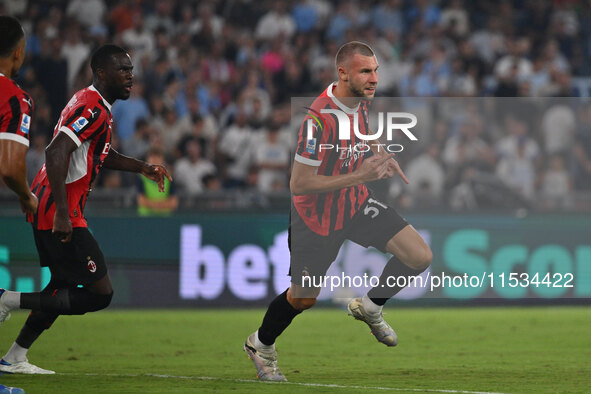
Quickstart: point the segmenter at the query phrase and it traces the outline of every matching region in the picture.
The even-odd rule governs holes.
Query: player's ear
[[[23,59],[25,55],[26,41],[22,44],[19,43],[15,49],[13,53],[13,60],[16,64],[17,63],[22,59]]]
[[[343,66],[339,66],[337,72],[338,72],[339,80],[346,82],[348,81],[348,74],[344,67]]]
[[[95,72],[97,79],[103,80],[105,77],[105,72],[103,68],[101,67],[102,68],[97,68],[96,73]]]

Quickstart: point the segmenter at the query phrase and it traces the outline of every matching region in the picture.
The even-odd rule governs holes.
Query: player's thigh
[[[74,249],[71,256],[73,264],[71,268],[73,274],[78,275],[78,282],[90,290],[100,294],[111,294],[113,290],[109,277],[104,255],[97,241],[87,228],[75,228],[73,232],[72,238]]]
[[[52,267],[54,260],[58,260],[64,257],[60,253],[62,249],[59,245],[55,245],[55,242],[53,234],[51,234],[51,230],[38,230],[33,227],[33,232],[35,244],[38,253],[40,265],[43,267]]]
[[[414,269],[425,269],[430,265],[432,258],[432,253],[429,247],[412,225],[408,225],[387,241],[386,247],[386,251],[393,254],[406,265]]]
[[[290,266],[289,274],[293,284],[304,287],[316,287],[338,254],[340,248],[344,240],[343,231],[333,232],[327,236],[323,236],[314,232],[299,218],[292,217],[289,232]]]
[[[71,285],[79,285],[88,286],[104,278],[107,274],[107,269],[104,256],[97,242],[87,228],[74,228],[72,232],[72,239],[68,242],[62,242],[56,238],[53,234],[46,235],[45,245],[50,254],[49,265],[52,275],[66,282]]]
[[[394,208],[374,198],[370,197],[356,214],[346,231],[347,239],[367,248],[371,246],[385,253],[387,252],[387,244],[393,237],[409,225],[406,220],[398,214]]]

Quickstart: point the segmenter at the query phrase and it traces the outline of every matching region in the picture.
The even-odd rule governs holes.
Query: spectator
[[[327,39],[336,41],[340,43],[344,40],[345,34],[348,30],[354,28],[356,24],[356,11],[355,6],[352,1],[346,1],[338,3],[338,7],[335,14],[330,20],[330,22],[326,31],[326,37]]]
[[[196,195],[202,193],[205,188],[203,182],[203,178],[207,175],[216,175],[216,168],[210,161],[202,157],[201,146],[197,139],[191,138],[186,142],[185,146],[186,154],[175,163],[175,180],[182,189],[190,195]]]
[[[66,9],[66,15],[75,19],[77,22],[86,27],[92,27],[102,25],[107,9],[106,5],[104,0],[70,0]]]
[[[191,132],[191,125],[189,117],[185,116],[181,118],[178,117],[177,113],[174,109],[164,106],[163,119],[153,122],[153,124],[156,128],[161,136],[164,144],[163,149],[164,147],[165,152],[172,152],[177,145],[182,136]]]
[[[155,32],[159,29],[163,29],[167,34],[169,36],[173,36],[175,29],[175,24],[172,15],[172,13],[175,2],[168,0],[157,0],[155,7],[155,12],[149,14],[146,19],[146,28],[150,31]]]
[[[526,198],[531,199],[535,191],[536,169],[539,165],[540,155],[540,150],[537,143],[533,139],[528,136],[528,126],[526,121],[513,114],[507,114],[505,118],[505,124],[509,134],[497,142],[496,147],[496,151],[498,159],[496,170],[497,175],[508,185],[517,190]]]
[[[470,38],[470,42],[478,54],[480,58],[484,60],[487,64],[492,64],[498,56],[505,52],[505,48],[504,37],[501,31],[501,22],[496,16],[490,16],[488,22],[488,24],[486,29],[479,30],[473,33]]]
[[[292,17],[295,23],[297,31],[301,33],[307,33],[312,31],[316,26],[318,22],[319,18],[318,13],[316,8],[311,0],[300,0],[293,8],[292,13]]]
[[[265,141],[263,129],[270,119],[280,125],[280,144],[293,148],[293,136],[300,120],[290,115],[290,98],[325,89],[334,80],[333,57],[342,41],[352,39],[368,42],[376,52],[380,66],[379,96],[401,95],[403,108],[419,117],[420,148],[410,146],[398,158],[402,165],[432,143],[441,147],[440,163],[448,176],[444,194],[464,179],[464,185],[499,185],[492,172],[504,167],[513,177],[519,160],[526,161],[531,149],[513,142],[513,156],[494,155],[512,125],[504,121],[507,100],[462,102],[479,108],[458,121],[457,112],[467,112],[452,99],[441,103],[412,96],[572,96],[576,85],[576,94],[588,95],[591,45],[588,7],[576,8],[571,1],[473,2],[461,0],[387,0],[380,2],[301,0],[292,3],[240,1],[222,2],[184,2],[165,0],[108,2],[104,0],[40,2],[10,0],[4,10],[19,12],[27,35],[27,57],[18,80],[35,99],[34,131],[51,137],[59,115],[56,111],[68,101],[68,90],[86,87],[92,78],[86,57],[91,49],[105,42],[119,42],[133,49],[135,82],[132,101],[117,103],[114,142],[120,137],[123,152],[145,152],[154,144],[164,149],[167,158],[180,160],[185,142],[194,137],[202,143],[202,155],[219,166],[219,179],[225,187],[256,185],[266,177],[253,160],[257,143]],[[591,189],[591,152],[584,112],[574,114],[571,102],[538,100],[524,114],[536,113],[536,119],[530,121],[537,141],[543,147],[533,164],[534,192],[541,189],[544,177],[539,163],[550,161],[551,154],[560,154],[577,191]],[[141,116],[123,107],[137,99],[145,101]],[[422,196],[432,192],[430,183],[421,182]],[[252,139],[235,131],[246,127]],[[412,201],[408,194],[401,193],[400,201]],[[472,136],[465,122],[476,125]],[[123,185],[131,183],[123,176]]]
[[[159,192],[157,183],[140,175],[137,179],[137,195],[138,213],[142,216],[152,216],[154,215],[165,216],[170,214],[176,210],[178,206],[178,199],[176,195],[174,183],[165,178],[164,181],[164,192]],[[147,154],[146,159],[150,163],[163,165],[165,164],[163,151],[158,148],[152,148]]]
[[[156,146],[154,143],[154,136],[156,132],[152,126],[144,119],[138,119],[134,128],[135,131],[132,137],[126,141],[122,141],[122,151],[127,155],[133,157],[145,157],[147,154],[151,146]]]
[[[457,38],[466,36],[469,30],[469,21],[468,14],[462,0],[452,0],[449,5],[441,14],[441,18],[440,23],[443,29],[448,31]]]
[[[495,162],[494,152],[481,136],[482,126],[481,120],[472,115],[467,115],[457,120],[458,124],[456,134],[450,137],[445,144],[442,157],[447,169],[448,182],[452,185],[457,184],[462,172],[465,172],[466,168],[471,167],[475,169],[475,172],[482,171],[487,172],[492,170]]]
[[[265,194],[274,191],[287,191],[287,176],[290,163],[290,159],[288,150],[279,140],[279,125],[272,123],[267,131],[262,136],[258,136],[258,142],[253,142],[253,163],[258,169],[257,189]]]
[[[134,17],[134,22],[133,27],[129,28],[122,32],[121,39],[124,45],[133,51],[135,61],[139,60],[145,57],[152,58],[154,55],[155,41],[154,34],[145,28],[144,19],[143,14],[136,14]]]
[[[37,173],[45,163],[45,149],[48,144],[48,140],[45,134],[40,133],[36,133],[32,136],[31,145],[27,151],[26,158],[26,162],[27,180],[31,185]]]
[[[133,27],[136,16],[142,13],[141,6],[141,0],[124,0],[121,2],[111,10],[109,15],[109,19],[114,28],[116,34],[120,34],[120,33]]]
[[[262,40],[270,40],[279,37],[286,39],[290,39],[295,32],[296,26],[294,21],[290,14],[287,13],[286,8],[286,3],[279,1],[273,3],[273,9],[271,10],[262,17],[257,24],[255,32],[255,38]]]
[[[197,41],[213,43],[215,41],[220,39],[224,25],[223,19],[215,14],[211,4],[203,2],[204,3],[199,4],[197,20],[192,24],[190,33],[196,35]],[[205,47],[209,49],[209,45]],[[203,39],[207,37],[210,39]]]
[[[135,82],[132,88],[130,99],[124,101],[120,100],[115,103],[112,109],[112,112],[115,122],[116,131],[123,144],[126,145],[131,140],[135,130],[135,126],[138,121],[144,119],[148,119],[150,115],[150,111],[147,103],[144,97],[144,93],[143,84],[140,82]]]
[[[425,152],[417,157],[413,158],[406,167],[405,172],[408,178],[413,180],[408,186],[412,201],[416,199],[428,204],[437,204],[443,196],[443,190],[445,179],[445,173],[441,161],[439,148],[437,144],[431,144]]]
[[[569,205],[569,198],[572,187],[572,180],[566,168],[564,159],[561,155],[555,154],[550,157],[550,161],[548,167],[542,176],[542,181],[541,190],[542,194],[547,200],[550,208],[561,207],[565,207]]]
[[[80,40],[81,32],[77,25],[73,24],[66,32],[66,39],[61,49],[61,57],[67,60],[67,85],[69,90],[73,91],[75,79],[79,72],[81,67],[90,55],[90,47]]]
[[[575,143],[572,147],[574,162],[574,169],[575,185],[578,190],[591,191],[591,104],[587,103],[580,111],[579,117],[580,121],[577,134],[575,139]]]
[[[517,78],[518,81],[522,81],[531,78],[533,71],[533,66],[530,60],[526,57],[529,51],[530,43],[526,38],[521,38],[517,40],[506,40],[506,45],[508,49],[508,54],[499,59],[494,66],[494,72],[496,77],[501,80]]]
[[[551,106],[544,112],[541,121],[541,129],[545,152],[550,156],[554,154],[559,154],[566,153],[573,144],[576,125],[577,121],[573,109],[569,106],[561,102]]]
[[[252,161],[251,149],[252,149],[253,132],[251,128],[247,123],[247,115],[241,110],[236,117],[236,122],[229,127],[221,137],[219,147],[219,151],[223,157],[224,179],[224,186],[228,188],[243,187],[247,186],[247,178]]]
[[[62,57],[61,52],[62,43],[60,38],[56,37],[54,38],[47,38],[42,41],[42,50],[39,56],[32,59],[33,66],[39,82],[42,86],[47,95],[47,97],[52,109],[52,113],[51,118],[53,123],[57,123],[61,110],[67,102],[68,98],[67,82],[68,70],[68,65],[67,60]]]
[[[398,35],[402,33],[404,29],[404,22],[401,10],[401,0],[390,0],[378,3],[372,10],[372,22],[381,34],[394,29]]]
[[[202,182],[203,183],[205,192],[218,192],[222,190],[222,184],[220,180],[217,176],[212,174],[208,174],[203,177]]]

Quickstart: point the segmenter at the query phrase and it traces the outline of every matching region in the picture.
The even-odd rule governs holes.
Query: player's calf
[[[433,257],[431,249],[426,245],[416,245],[418,246],[408,254],[405,259],[400,259],[403,263],[414,270],[423,272],[425,270],[430,266]]]

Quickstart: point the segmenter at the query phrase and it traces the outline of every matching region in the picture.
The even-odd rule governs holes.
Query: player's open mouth
[[[124,87],[126,91],[126,92],[130,93],[132,89],[132,85],[128,85]]]

